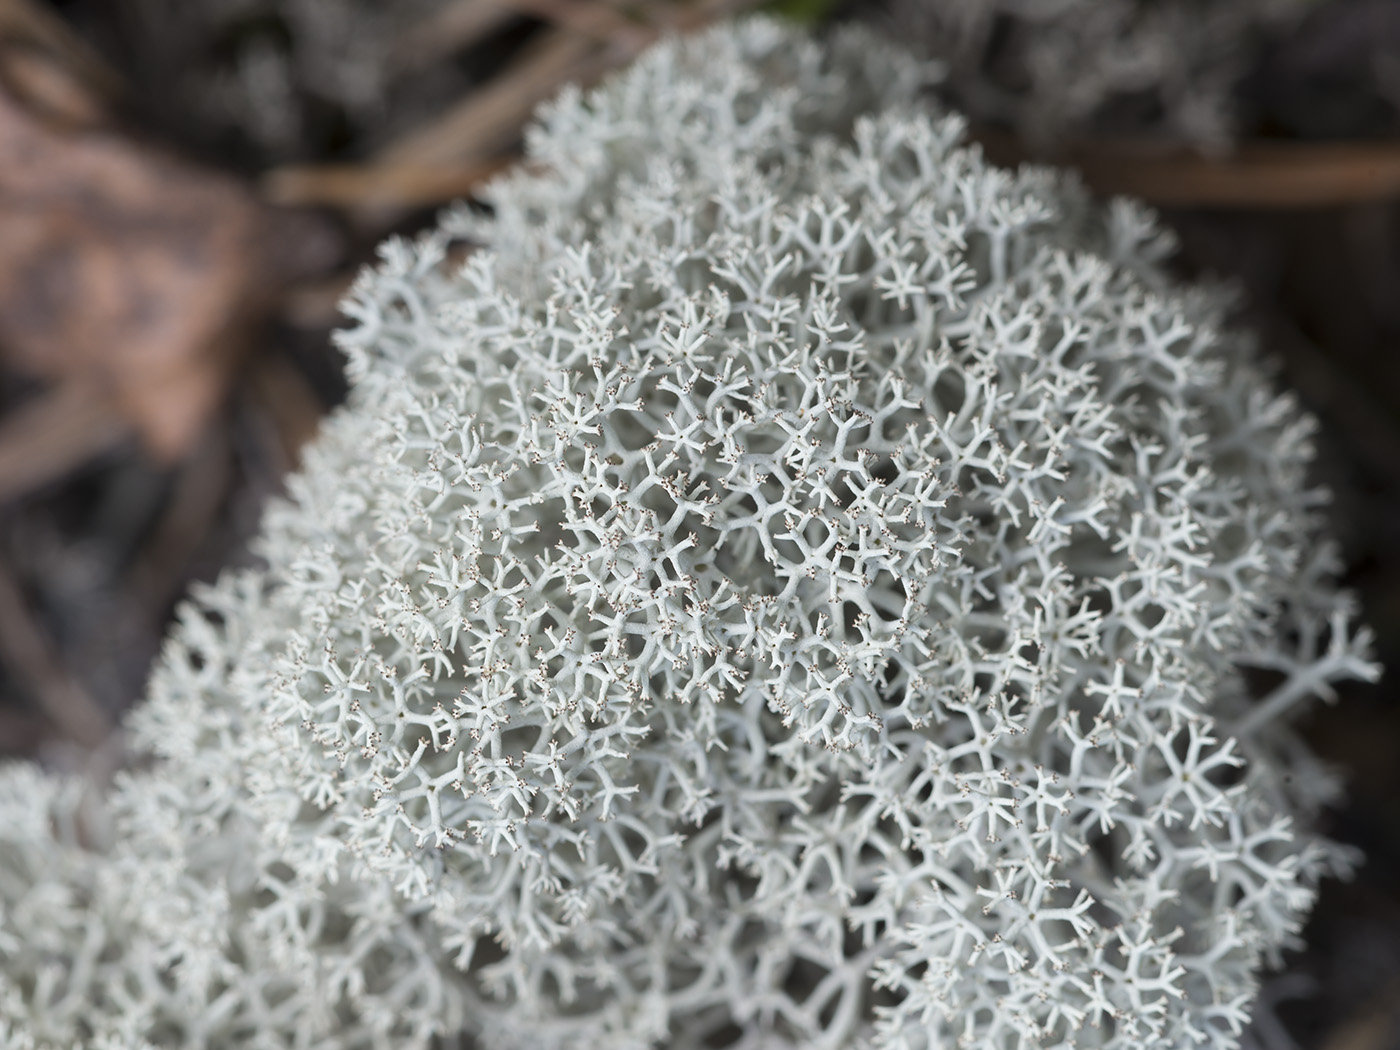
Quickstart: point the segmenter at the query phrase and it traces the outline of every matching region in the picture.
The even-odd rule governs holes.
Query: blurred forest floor
[[[70,768],[115,761],[112,729],[140,692],[175,605],[191,583],[253,558],[247,549],[263,508],[345,386],[330,338],[339,297],[385,235],[422,230],[443,203],[467,194],[513,158],[530,111],[567,81],[594,81],[667,31],[687,30],[756,5],[755,0],[410,0],[388,5],[369,0],[0,0],[0,752]],[[1145,196],[1180,234],[1182,274],[1223,278],[1241,287],[1242,314],[1320,423],[1317,477],[1334,489],[1335,530],[1387,675],[1378,686],[1356,686],[1311,716],[1306,730],[1320,752],[1346,771],[1352,796],[1327,829],[1368,856],[1354,883],[1326,886],[1302,951],[1268,982],[1252,1045],[1276,1050],[1400,1049],[1400,284],[1400,110],[1360,69],[1400,54],[1400,3],[1383,0],[1319,0],[1305,25],[1259,54],[1236,88],[1254,102],[1235,149],[1204,153],[1118,138],[1060,142],[1050,159],[1077,167],[1097,190]],[[910,39],[898,1],[772,4],[811,21],[860,17]],[[1038,155],[1005,127],[975,126],[991,156],[1011,163]]]

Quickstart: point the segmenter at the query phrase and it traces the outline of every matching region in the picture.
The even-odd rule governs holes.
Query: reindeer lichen
[[[1257,969],[1295,940],[1319,878],[1350,860],[1312,828],[1337,786],[1288,726],[1297,707],[1341,678],[1372,675],[1308,476],[1312,424],[1228,321],[1222,296],[1167,279],[1168,239],[1139,205],[1095,205],[1075,181],[1042,169],[997,170],[964,142],[963,122],[924,101],[922,67],[851,31],[820,45],[764,20],[664,44],[596,91],[565,93],[529,137],[530,166],[492,186],[489,215],[463,208],[419,242],[391,242],[348,300],[351,404],[333,417],[264,527],[265,570],[230,575],[186,607],[131,731],[149,758],[109,794],[110,843],[75,834],[79,791],[19,767],[0,776],[0,1012],[20,1046],[629,1048],[1233,1047],[1248,1017]],[[1257,698],[1243,676],[1252,667],[1277,684]],[[483,246],[458,267],[447,260],[461,241]]]

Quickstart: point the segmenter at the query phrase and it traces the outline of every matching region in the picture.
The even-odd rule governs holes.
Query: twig
[[[1246,143],[1228,156],[1215,158],[1130,144],[1088,143],[1067,150],[1064,162],[1079,169],[1088,184],[1100,193],[1131,195],[1161,206],[1260,209],[1325,207],[1388,199],[1400,195],[1400,144],[1389,142],[1329,143]],[[982,128],[975,135],[992,159],[1002,163],[1016,163],[1029,159],[1024,150],[1006,135]]]
[[[553,30],[518,62],[484,88],[472,94],[433,121],[396,141],[374,159],[376,163],[395,167],[429,169],[494,156],[511,143],[535,106],[555,92],[561,84],[579,75],[584,61],[597,44],[591,39],[561,30]]]
[[[396,69],[421,68],[486,39],[520,16],[535,17],[595,39],[638,47],[644,45],[647,28],[599,0],[455,0],[406,32],[393,48],[391,62]]]
[[[442,164],[494,156],[514,139],[535,106],[570,80],[588,84],[608,69],[627,62],[665,31],[690,31],[723,16],[755,5],[757,0],[703,0],[687,8],[664,26],[634,26],[627,22],[627,33],[609,37],[614,46],[600,54],[589,37],[561,28],[550,31],[541,42],[496,80],[446,112],[440,118],[391,145],[375,159],[380,164],[430,168]],[[566,0],[501,0],[540,9],[562,9]],[[607,9],[591,2],[586,9],[600,12]],[[599,13],[588,18],[605,18]]]
[[[392,47],[391,66],[398,70],[428,66],[493,35],[517,17],[518,13],[508,6],[484,0],[456,0],[409,29]]]
[[[29,0],[0,0],[0,40],[18,41],[42,48],[61,60],[69,70],[82,77],[93,87],[105,93],[112,93],[120,89],[120,79],[102,59],[58,17],[44,7]]]
[[[757,0],[705,0],[666,11],[655,23],[638,23],[596,0],[461,0],[405,37],[405,41],[436,39],[449,50],[489,34],[504,23],[491,12],[526,12],[558,23],[505,72],[430,122],[391,144],[364,165],[288,167],[271,172],[263,181],[264,196],[278,204],[323,205],[347,208],[378,225],[387,225],[399,209],[435,205],[469,194],[516,159],[502,151],[513,144],[535,107],[569,81],[591,83],[607,70],[628,61],[664,32],[686,32],[735,11],[754,6]],[[658,14],[660,5],[651,5],[645,13]],[[600,48],[595,39],[607,41],[611,46]],[[429,56],[447,52],[428,49]]]
[[[45,724],[41,717],[0,707],[0,756],[32,755],[37,751],[45,735]]]
[[[384,164],[290,166],[273,170],[263,177],[262,188],[264,198],[278,205],[373,208],[394,206],[410,208],[428,206],[471,194],[483,183],[509,166],[516,158],[503,156],[485,160],[430,167]]]
[[[101,452],[114,448],[129,438],[132,432],[109,401],[90,388],[74,383],[65,383],[11,412],[0,423],[0,502],[12,499],[39,486],[57,479]]]
[[[252,391],[266,410],[276,428],[286,460],[291,466],[299,461],[301,449],[319,432],[324,406],[301,372],[282,356],[262,355],[251,369],[250,380]]]
[[[1400,148],[1391,143],[1351,144],[1298,143],[1291,145],[1246,145],[1229,158],[1215,159],[1193,156],[1157,158],[1109,154],[1083,157],[1086,179],[1105,192],[1132,194],[1162,205],[1259,208],[1286,208],[1330,206],[1388,198],[1400,194]]]
[[[200,546],[214,525],[229,488],[230,449],[221,425],[216,422],[196,445],[193,452],[178,469],[171,494],[161,515],[138,557],[127,573],[127,586],[136,597],[138,606],[148,611],[156,624],[166,615],[168,605],[182,587],[189,566]]]
[[[22,44],[6,44],[0,41],[0,84],[9,95],[22,103],[32,112],[46,119],[53,126],[66,130],[83,130],[98,127],[106,116],[102,101],[90,85],[45,51]]]
[[[86,748],[95,748],[107,738],[111,725],[108,714],[61,665],[51,641],[33,620],[19,586],[4,563],[0,561],[0,659],[17,679],[23,682],[48,717],[67,737]]]
[[[482,2],[495,3],[512,8],[519,12],[551,22],[560,27],[605,42],[619,44],[633,51],[643,48],[654,35],[646,26],[633,21],[618,11],[597,0],[482,0]]]
[[[281,303],[280,315],[283,321],[294,327],[304,329],[328,329],[334,327],[342,318],[339,306],[354,284],[357,271],[346,271],[316,282],[304,282],[293,285],[288,289]]]

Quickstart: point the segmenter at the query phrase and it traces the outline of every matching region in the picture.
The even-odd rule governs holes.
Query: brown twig
[[[560,27],[603,42],[618,44],[631,50],[643,48],[653,35],[645,25],[629,19],[619,11],[597,0],[483,0],[515,9],[518,13],[532,16],[552,23]]]
[[[357,275],[355,271],[346,271],[319,281],[294,284],[287,291],[281,304],[280,315],[283,321],[296,328],[317,330],[333,328],[341,319],[340,304],[352,287]]]
[[[638,49],[649,39],[647,27],[600,0],[455,0],[409,30],[394,46],[392,62],[397,69],[429,65],[488,38],[520,16],[534,17],[596,40]]]
[[[597,0],[471,0],[451,6],[423,26],[425,40],[430,33],[460,46],[500,27],[500,20],[487,15],[494,11],[530,13],[558,24],[501,75],[423,127],[413,130],[363,165],[303,166],[276,169],[263,179],[264,197],[277,204],[328,205],[372,215],[382,211],[381,222],[387,222],[398,209],[435,205],[470,194],[517,158],[501,151],[513,143],[535,107],[569,81],[590,83],[607,70],[632,58],[663,32],[684,32],[755,4],[757,0],[706,0],[680,8],[649,6],[647,13],[661,16],[653,23],[637,23]],[[613,45],[601,50],[595,42],[601,39]]]
[[[515,139],[534,107],[554,93],[565,82],[579,77],[596,43],[590,38],[561,30],[551,30],[518,61],[488,85],[475,92],[425,126],[416,129],[389,146],[374,159],[376,164],[405,168],[432,169],[496,156]]]
[[[387,164],[291,166],[272,170],[261,180],[264,199],[279,205],[318,206],[371,209],[385,207],[413,208],[433,205],[471,194],[484,183],[514,162],[514,156],[503,156],[484,160],[429,167]]]
[[[1215,158],[1141,145],[1100,142],[1083,144],[1065,151],[1063,161],[1079,170],[1089,185],[1099,193],[1130,195],[1160,206],[1259,209],[1315,208],[1389,199],[1400,195],[1400,143],[1382,142],[1334,143],[1306,142],[1246,143],[1227,156]],[[995,162],[1013,164],[1030,159],[1023,149],[1006,135],[981,128],[974,134]]]
[[[85,748],[95,748],[107,738],[111,727],[109,716],[61,664],[51,641],[32,618],[18,583],[4,564],[0,561],[0,659],[14,676],[25,685],[49,718],[64,735]]]
[[[0,86],[34,113],[58,128],[65,130],[84,130],[97,127],[106,116],[102,100],[92,88],[44,50],[23,44],[0,44]]]
[[[177,470],[171,494],[159,519],[127,575],[127,587],[137,598],[136,604],[150,613],[157,623],[166,615],[168,606],[184,584],[189,566],[215,523],[228,491],[230,475],[230,452],[222,424],[211,426]]]
[[[318,433],[325,407],[301,372],[283,356],[267,354],[259,358],[250,371],[249,380],[252,393],[256,396],[275,426],[286,462],[293,466],[299,462],[301,450]]]
[[[432,61],[498,31],[513,14],[529,14],[556,24],[499,76],[431,121],[390,144],[365,164],[292,166],[270,171],[262,181],[263,197],[275,204],[331,206],[349,210],[376,227],[389,224],[404,209],[436,205],[468,195],[518,158],[506,152],[537,105],[570,81],[589,84],[609,69],[625,63],[664,32],[684,32],[756,4],[757,0],[706,0],[684,5],[649,4],[641,12],[650,20],[639,22],[599,0],[459,0],[407,33],[397,48],[417,54],[418,61]]]
[[[404,70],[432,65],[495,34],[519,15],[507,5],[480,0],[456,0],[435,11],[433,15],[414,25],[392,46],[391,64],[396,70]]]
[[[1343,144],[1299,143],[1290,145],[1246,145],[1227,158],[1216,159],[1187,155],[1159,158],[1109,154],[1084,156],[1082,163],[1089,182],[1105,192],[1129,194],[1163,205],[1251,208],[1287,208],[1332,206],[1390,198],[1400,194],[1400,146],[1390,143]]]
[[[588,84],[607,70],[627,62],[665,31],[691,31],[716,19],[756,5],[756,0],[704,0],[689,6],[662,25],[641,26],[611,14],[599,3],[569,5],[563,0],[500,0],[539,11],[578,7],[570,25],[586,16],[600,33],[605,25],[625,27],[607,36],[613,47],[598,53],[591,36],[562,27],[551,31],[501,76],[430,123],[391,145],[375,159],[380,164],[430,168],[438,165],[495,156],[514,139],[536,105],[570,81]]]
[[[111,93],[120,89],[120,79],[100,57],[57,16],[41,5],[28,0],[0,0],[0,40],[17,41],[45,50],[61,61],[66,68],[82,78],[101,93]]]
[[[8,413],[0,422],[0,503],[58,478],[100,453],[116,447],[132,435],[132,430],[109,401],[90,387],[74,383],[65,383]]]

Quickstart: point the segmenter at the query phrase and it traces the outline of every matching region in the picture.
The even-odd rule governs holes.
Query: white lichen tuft
[[[229,577],[186,611],[132,729],[153,760],[113,792],[114,843],[101,849],[61,831],[81,811],[76,794],[17,769],[0,778],[0,908],[0,1015],[38,1046],[320,1047],[649,1048],[1234,1047],[1261,966],[1295,940],[1318,879],[1350,858],[1310,829],[1336,785],[1287,726],[1296,708],[1340,679],[1374,674],[1319,529],[1324,494],[1307,483],[1312,424],[1224,320],[1222,298],[1166,279],[1167,239],[1136,205],[1094,206],[1077,184],[1044,170],[998,171],[923,99],[921,67],[853,33],[820,46],[759,20],[660,47],[602,89],[557,100],[529,140],[533,168],[494,185],[489,218],[463,209],[418,244],[391,243],[349,301],[352,403],[332,420],[264,531],[265,572]],[[460,239],[486,245],[457,270],[446,259]]]

